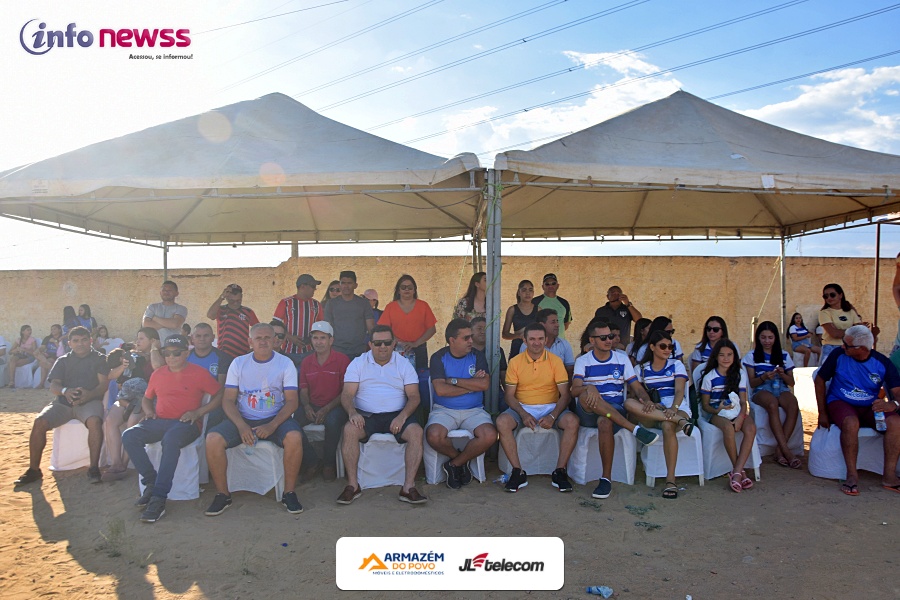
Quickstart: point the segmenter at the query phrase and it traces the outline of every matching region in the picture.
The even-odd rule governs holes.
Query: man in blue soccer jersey
[[[426,437],[429,445],[439,453],[451,458],[442,467],[447,477],[446,484],[450,489],[457,489],[471,482],[472,474],[468,462],[484,453],[498,438],[490,416],[483,408],[484,392],[490,385],[489,367],[483,353],[473,348],[473,336],[471,324],[463,319],[454,319],[446,326],[445,337],[448,345],[431,356],[430,371],[434,394],[434,402],[426,427]],[[448,432],[457,429],[464,429],[475,435],[462,450],[457,450],[448,438]]]
[[[583,427],[597,427],[599,448],[602,465],[602,475],[591,497],[603,499],[610,495],[612,486],[610,481],[615,443],[613,436],[621,428],[631,431],[637,439],[646,445],[650,445],[658,441],[658,434],[630,422],[626,417],[626,409],[636,414],[642,412],[644,407],[653,404],[646,391],[641,385],[627,356],[613,351],[615,338],[606,322],[594,321],[587,328],[592,350],[576,359],[571,394],[577,398],[576,411]],[[637,399],[624,397],[626,383]]]
[[[858,435],[860,426],[876,428],[875,411],[884,412],[886,428],[884,435],[884,467],[882,484],[885,489],[900,493],[900,480],[896,472],[900,446],[900,374],[887,357],[871,349],[874,344],[873,335],[866,325],[855,325],[845,330],[842,347],[831,352],[817,373],[814,381],[819,412],[818,426],[828,428],[832,423],[841,429],[841,446],[847,469],[847,476],[841,487],[843,493],[853,496],[859,495],[857,464],[859,446]],[[883,386],[888,395],[886,399],[879,399],[879,391]]]

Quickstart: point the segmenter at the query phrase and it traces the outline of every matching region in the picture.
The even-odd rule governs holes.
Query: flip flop
[[[745,470],[741,470],[740,474],[742,478],[741,483],[741,487],[745,490],[752,488],[754,485],[753,481],[747,476]]]
[[[858,486],[855,484],[850,485],[845,483],[841,485],[841,491],[845,494],[851,496],[858,496],[859,494]]]
[[[898,493],[900,493],[900,484],[895,485],[891,486],[882,484],[882,488],[886,490]]]
[[[666,486],[663,491],[662,497],[666,499],[677,499],[678,495],[678,490],[677,485],[673,482],[666,481]]]
[[[791,465],[790,464],[787,459],[783,456],[780,456],[775,459],[775,463],[783,467],[788,467]]]
[[[794,459],[789,462],[789,468],[797,470],[802,469],[802,462],[799,458],[795,457]]]
[[[743,488],[739,479],[735,481],[735,475],[739,478],[741,477],[741,473],[737,472],[730,473],[729,486],[732,491],[736,493],[739,493],[743,491]]]

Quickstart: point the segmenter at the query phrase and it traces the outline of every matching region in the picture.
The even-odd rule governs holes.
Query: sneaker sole
[[[42,477],[39,478],[26,481],[20,481],[18,480],[14,482],[14,486],[18,487],[19,486],[27,485],[41,481],[42,481]]]
[[[527,486],[528,482],[526,481],[521,484],[516,488],[504,488],[507,492],[514,493],[518,491],[518,490]]]
[[[292,510],[288,508],[286,504],[282,501],[281,503],[285,508],[288,513],[293,514],[299,514],[303,512],[303,510],[302,506],[297,510]]]
[[[159,520],[166,514],[165,510],[163,510],[159,515],[158,517],[154,518],[147,518],[141,517],[141,522],[148,523],[154,523]]]
[[[596,499],[604,499],[608,498],[611,494],[604,494],[606,495],[592,493],[591,496]]]
[[[361,497],[362,493],[361,492],[357,494],[356,494],[349,500],[339,500],[341,499],[336,500],[336,503],[339,504],[344,505],[348,505],[360,497]]]
[[[422,504],[426,503],[428,500],[427,498],[421,499],[423,500],[414,501],[402,496],[398,496],[399,500],[403,502],[415,505]]]
[[[651,441],[649,442],[645,442],[641,441],[639,437],[635,436],[636,439],[646,446],[652,446],[659,442],[661,438],[661,436],[657,434],[655,438]]]
[[[228,504],[223,507],[220,511],[216,512],[209,511],[209,510],[205,511],[205,516],[217,516],[221,514],[231,506],[232,505]]]
[[[557,489],[562,493],[571,492],[573,491],[573,487],[563,488],[560,487],[558,483],[554,482],[552,482],[552,486]]]

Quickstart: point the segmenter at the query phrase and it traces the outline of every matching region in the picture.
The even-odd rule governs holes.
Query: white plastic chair
[[[182,448],[179,457],[173,479],[171,490],[168,495],[168,499],[175,500],[190,500],[200,498],[200,484],[209,481],[205,450],[205,437],[208,414],[203,417],[203,425],[200,436],[193,442]],[[149,444],[145,446],[148,457],[155,469],[158,469],[162,455],[162,441]],[[206,405],[211,399],[210,394],[205,394],[200,404]],[[139,493],[143,494],[145,488],[139,476]]]
[[[37,361],[16,368],[14,378],[14,384],[16,388],[25,389],[40,388],[41,378],[39,363]]]
[[[551,474],[556,468],[559,456],[560,438],[560,433],[556,428],[545,429],[538,426],[534,431],[524,425],[518,427],[514,434],[521,467],[527,474]],[[498,457],[498,467],[505,473],[510,474],[513,469],[501,445]]]
[[[796,352],[792,352],[792,359],[795,365],[802,367],[804,359],[803,353]],[[818,355],[812,352],[810,355],[809,367],[813,367],[818,366]]]
[[[360,444],[360,452],[358,468],[358,484],[361,489],[367,489],[397,485],[402,486],[405,481],[405,444],[398,443],[392,434],[372,434],[366,444]],[[341,470],[343,470],[343,464],[341,460]]]
[[[441,466],[450,458],[439,453],[430,446],[425,435],[423,453],[423,459],[427,484],[440,484],[447,478]],[[457,450],[463,450],[468,442],[475,437],[473,433],[462,429],[448,430],[448,438]],[[484,463],[484,453],[469,461],[469,467],[474,478],[483,483],[486,479]],[[430,397],[430,409],[433,409],[434,390],[429,377]]]
[[[259,440],[252,447],[242,444],[226,450],[228,487],[230,491],[249,491],[262,495],[267,494],[270,490],[275,489],[275,500],[280,502],[284,489],[283,449],[276,444],[266,440]]]
[[[817,428],[813,434],[810,447],[808,466],[811,475],[822,478],[842,480],[846,478],[846,466],[841,448],[840,441],[841,429],[836,425],[831,425],[828,430]],[[857,469],[883,474],[884,464],[883,436],[872,429],[861,427],[858,434],[859,446],[857,461]],[[900,467],[896,471],[900,475]]]
[[[702,414],[698,422],[702,441],[704,469],[704,475],[706,479],[712,479],[732,471],[732,464],[724,447],[722,432],[714,425],[709,423]],[[760,466],[762,461],[758,445],[754,438],[751,453],[745,468],[754,470],[756,482],[761,480]],[[736,432],[735,437],[736,445],[739,449],[743,438],[743,432]]]
[[[595,481],[600,478],[602,471],[602,465],[599,452],[598,437],[598,428],[581,427],[579,431],[577,443],[567,466],[568,475],[577,483],[583,485],[589,481]],[[614,436],[615,444],[611,476],[612,481],[633,485],[634,481],[637,459],[637,442],[633,434],[627,430],[621,428]]]
[[[771,429],[769,421],[768,412],[762,407],[758,405],[753,405],[752,411],[757,430],[756,441],[758,445],[761,456],[767,456],[774,453],[777,448],[777,442]],[[792,453],[798,456],[804,456],[804,446],[802,414],[798,412],[798,418],[794,429],[788,441],[788,446]],[[783,425],[786,416],[785,409],[779,408],[779,415]]]
[[[88,431],[85,425],[75,418],[53,430],[52,447],[49,467],[51,471],[64,471],[89,466],[90,462],[88,443]]]
[[[678,452],[675,473],[675,477],[698,476],[700,486],[705,485],[702,437],[699,428],[695,428],[689,438],[681,431],[677,431]],[[663,449],[662,431],[653,429],[660,437],[660,441],[651,446],[641,445],[640,454],[646,477],[646,485],[651,488],[655,486],[655,478],[665,478],[668,472]]]

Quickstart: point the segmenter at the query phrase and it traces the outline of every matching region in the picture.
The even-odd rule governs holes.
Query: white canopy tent
[[[474,153],[446,159],[403,146],[328,119],[283,94],[271,94],[258,99],[238,103],[92,145],[56,157],[0,173],[0,216],[128,241],[142,241],[150,245],[424,240],[473,235],[482,201],[483,172]]]
[[[499,339],[499,310],[500,238],[519,240],[582,238],[602,240],[604,236],[661,239],[780,238],[782,255],[782,315],[785,311],[784,280],[784,239],[900,211],[900,156],[867,151],[818,139],[754,120],[682,91],[529,151],[510,151],[498,154],[486,182],[492,193],[487,219],[488,271],[493,285],[487,306],[495,327],[488,340]]]

